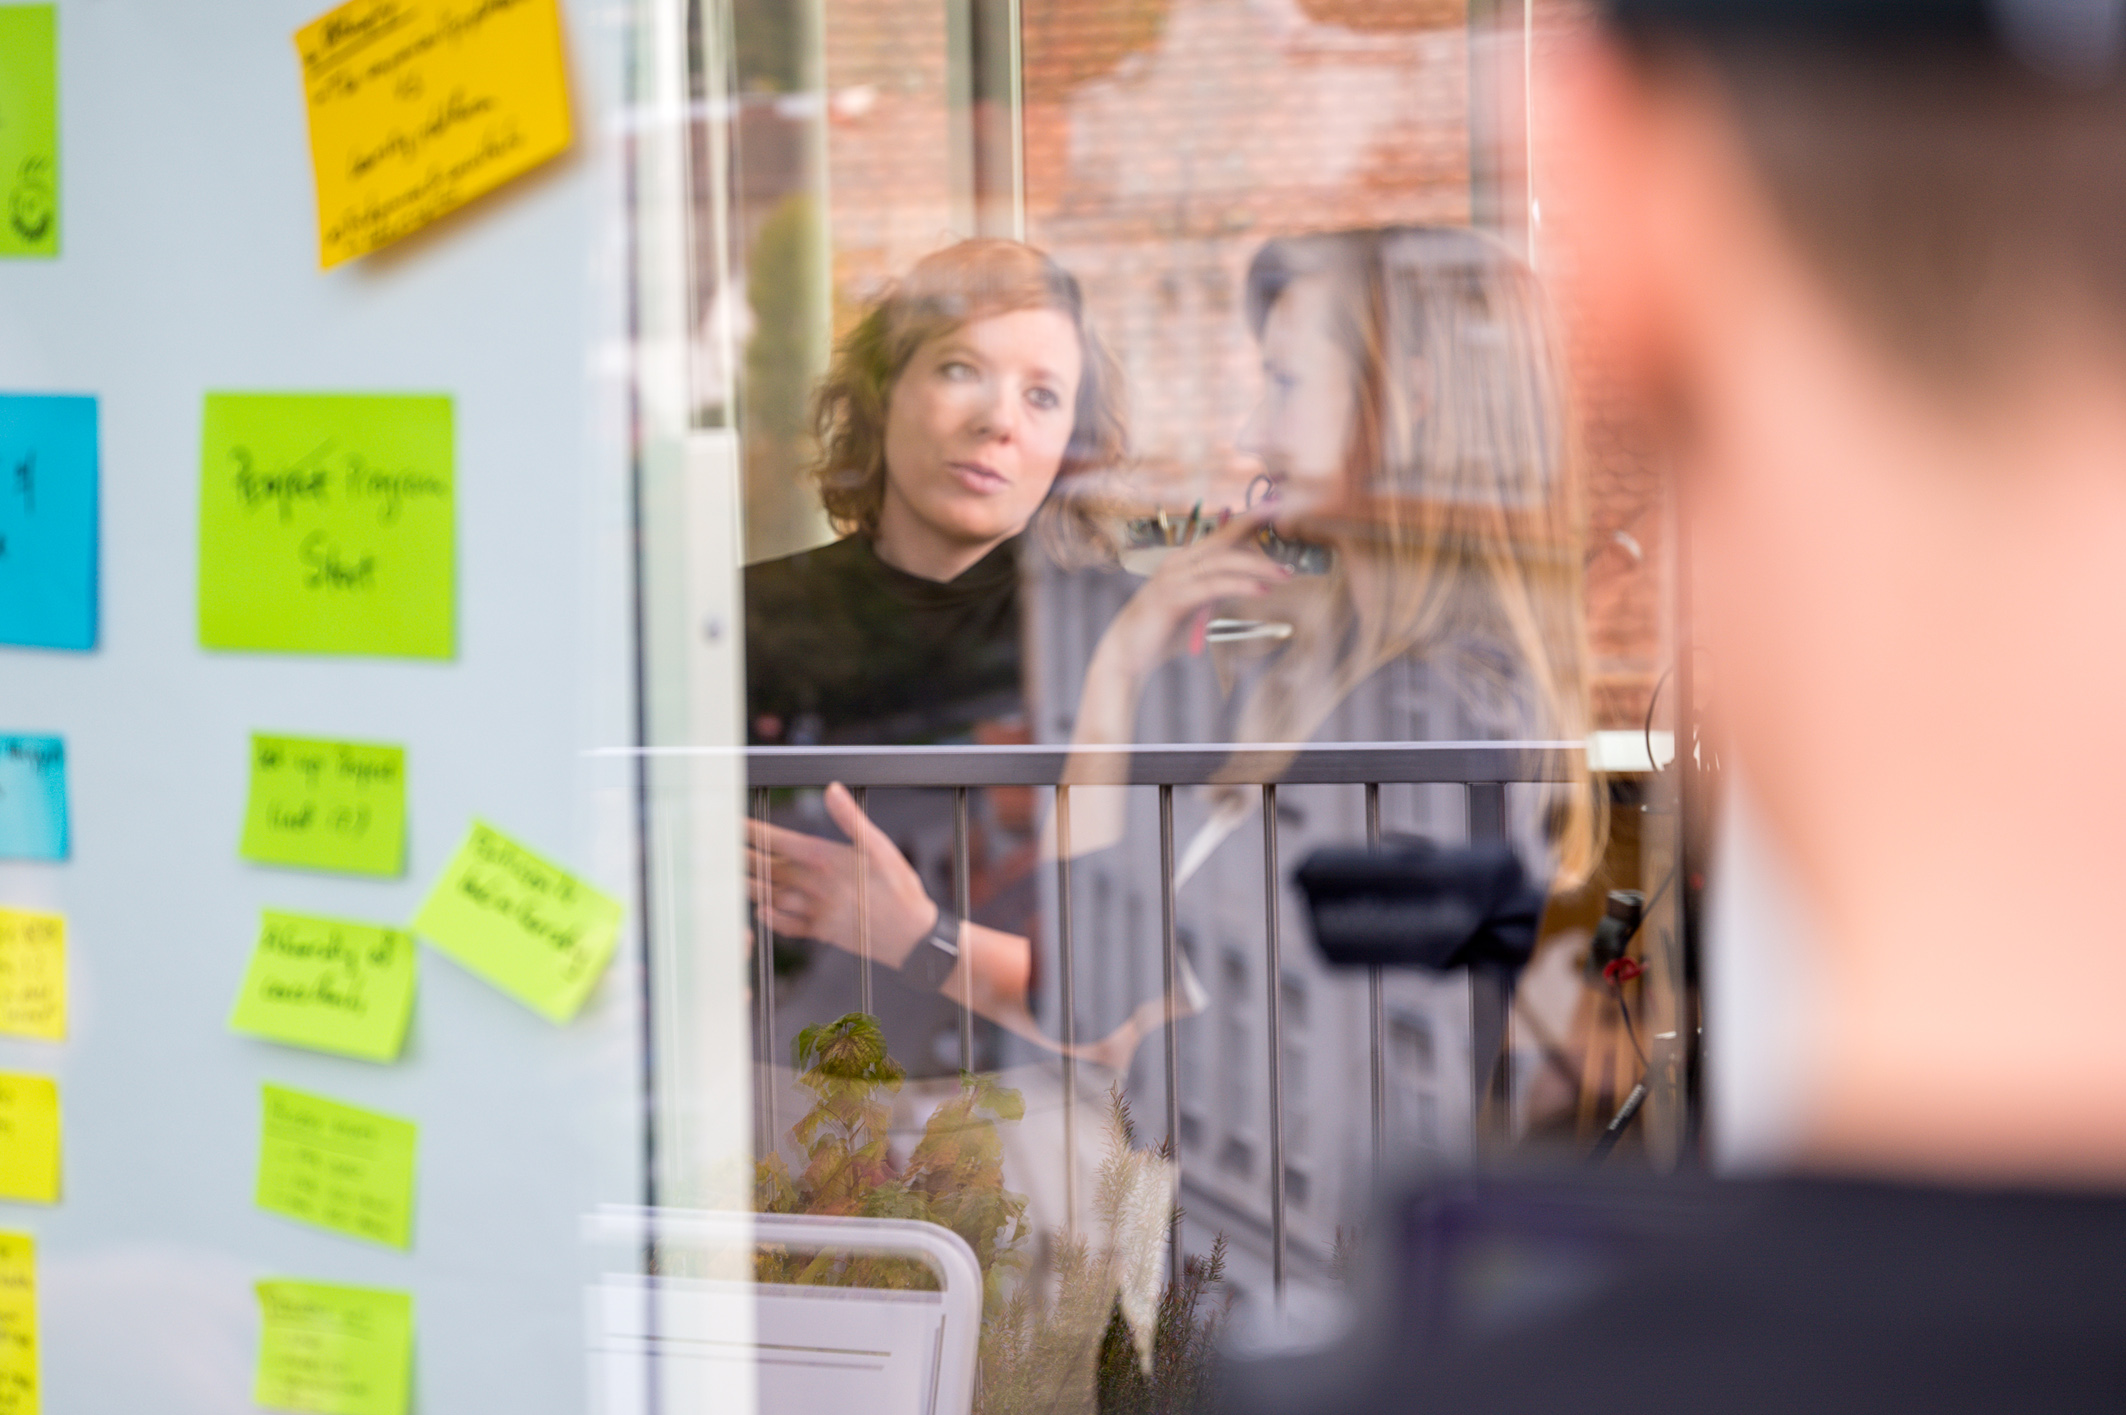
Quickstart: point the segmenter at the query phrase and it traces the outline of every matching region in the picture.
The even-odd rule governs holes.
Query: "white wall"
[[[582,1409],[583,1301],[577,1218],[599,1202],[640,1200],[642,1151],[630,759],[586,753],[632,739],[627,473],[621,349],[624,233],[613,133],[624,35],[615,6],[566,5],[577,127],[575,152],[393,250],[321,274],[293,31],[328,7],[320,0],[61,0],[60,21],[64,252],[57,262],[0,261],[0,390],[93,392],[101,401],[102,645],[86,656],[0,648],[0,731],[53,730],[66,736],[76,850],[63,865],[0,863],[0,904],[58,909],[71,925],[72,1033],[57,1047],[0,1038],[0,1068],[57,1074],[65,1117],[64,1201],[51,1209],[0,1203],[0,1227],[33,1231],[40,1243],[45,1404],[50,1415],[247,1411],[257,1319],[250,1282],[269,1275],[407,1288],[416,1295],[416,1410],[540,1412]],[[447,392],[455,399],[459,655],[452,663],[215,653],[197,647],[195,592],[201,396],[208,389]],[[409,1046],[398,1065],[374,1066],[232,1036],[224,1025],[264,907],[403,923],[476,812],[631,902],[617,961],[577,1021],[558,1028],[427,949]],[[267,869],[237,859],[251,730],[406,744],[409,756],[409,871],[388,883]],[[405,1255],[285,1221],[252,1207],[260,1083],[268,1079],[417,1120],[421,1127],[414,1249]]]

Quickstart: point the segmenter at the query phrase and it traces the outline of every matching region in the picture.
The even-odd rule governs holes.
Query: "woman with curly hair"
[[[825,509],[841,540],[748,569],[748,692],[752,739],[759,744],[904,744],[961,740],[978,723],[1013,716],[1019,698],[1018,599],[1020,538],[1040,514],[1052,543],[1076,543],[1097,533],[1070,493],[1074,483],[1123,460],[1127,440],[1119,372],[1086,321],[1079,284],[1044,254],[1016,241],[970,239],[929,256],[880,299],[840,343],[815,403],[820,454],[813,469]]]
[[[820,454],[813,471],[839,541],[749,568],[746,580],[749,735],[756,745],[952,744],[1024,730],[1019,589],[1022,546],[1035,523],[1051,549],[1082,548],[1100,535],[1079,489],[1127,455],[1120,373],[1087,322],[1079,283],[1044,253],[1016,241],[966,240],[925,258],[873,305],[839,344],[814,406]],[[935,1039],[955,1026],[962,949],[973,964],[976,1009],[1025,1031],[1033,955],[1023,932],[1034,909],[1030,874],[976,911],[1003,927],[964,926],[931,900],[949,897],[950,879],[907,858],[910,838],[947,836],[950,821],[937,794],[897,793],[867,817],[838,783],[823,798],[827,816],[848,840],[866,839],[874,871],[889,872],[867,892],[868,926],[859,937],[847,844],[781,825],[755,824],[754,897],[778,935],[863,952],[901,982],[880,987],[874,1004],[896,1053],[922,1069],[942,1060]],[[811,1014],[853,1006],[849,959],[818,957],[793,1005]]]

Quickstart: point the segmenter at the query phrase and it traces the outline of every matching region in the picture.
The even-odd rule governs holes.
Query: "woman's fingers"
[[[1233,514],[1224,525],[1198,540],[1196,544],[1206,546],[1226,546],[1242,544],[1251,538],[1273,519],[1276,512],[1275,503],[1264,503]]]
[[[748,865],[755,868],[760,859],[778,873],[791,870],[819,871],[848,868],[849,847],[781,827],[750,822],[754,829],[748,844]]]
[[[829,815],[851,841],[863,840],[868,853],[874,854],[883,849],[898,857],[898,850],[884,832],[872,822],[857,804],[852,793],[840,782],[831,783],[824,795],[824,802]]]

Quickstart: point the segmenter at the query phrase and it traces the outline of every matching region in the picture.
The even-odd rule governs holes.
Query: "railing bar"
[[[1386,1069],[1383,971],[1378,965],[1368,969],[1368,1025],[1371,1093],[1371,1127],[1373,1178],[1376,1188],[1382,1182],[1386,1149]],[[1381,788],[1376,781],[1365,786],[1366,835],[1369,846],[1378,848],[1382,841]]]
[[[836,780],[850,786],[938,788],[1057,784],[1069,762],[1095,763],[1118,784],[1359,784],[1390,781],[1476,783],[1567,780],[1582,742],[1344,743],[1329,745],[1206,744],[1146,745],[1128,748],[960,746],[950,747],[769,747],[738,749],[667,749],[657,753],[703,755],[745,750],[751,783],[764,787],[821,788]]]
[[[1512,1093],[1510,1034],[1511,980],[1502,973],[1483,966],[1469,970],[1472,1051],[1473,1133],[1481,1150],[1484,1140],[1496,1142],[1510,1138],[1512,1128],[1509,1110]],[[1501,840],[1507,838],[1504,782],[1471,783],[1466,789],[1468,835],[1471,840]]]
[[[1180,1140],[1178,1015],[1178,943],[1174,835],[1174,788],[1170,785],[1159,786],[1159,830],[1163,985],[1166,1022],[1164,1031],[1167,1143],[1178,1201],[1182,1162]],[[1169,1237],[1169,1280],[1178,1292],[1183,1277],[1184,1251],[1180,1219],[1177,1212],[1171,1223]]]
[[[854,853],[856,876],[857,947],[859,966],[859,1011],[867,1016],[875,1016],[868,890],[868,869],[866,833],[860,830],[856,836]],[[853,792],[853,797],[860,814],[868,820],[868,787],[859,786]]]
[[[774,1149],[779,1128],[773,1070],[775,1055],[774,1030],[774,987],[772,906],[773,892],[772,866],[765,851],[758,854],[761,903],[754,909],[754,1017],[756,1064],[755,1110],[757,1137],[756,1153],[763,1156]],[[750,793],[754,818],[765,825],[769,820],[770,796],[765,789]]]
[[[1281,1013],[1282,978],[1279,918],[1279,872],[1277,842],[1277,785],[1268,782],[1261,787],[1265,886],[1265,927],[1267,974],[1269,1129],[1273,1290],[1281,1304],[1285,1287],[1286,1225],[1286,1198],[1281,1077],[1282,1020]]]
[[[1076,1007],[1071,873],[1072,854],[1068,786],[1058,785],[1055,790],[1058,896],[1058,958],[1061,977],[1061,1014],[1066,1230],[1075,1235],[1077,1215],[1076,1204]]]
[[[974,1070],[973,1018],[973,972],[967,922],[971,911],[970,837],[969,832],[969,790],[965,786],[954,789],[953,877],[956,915],[962,920],[959,1012],[959,1065],[963,1074]]]

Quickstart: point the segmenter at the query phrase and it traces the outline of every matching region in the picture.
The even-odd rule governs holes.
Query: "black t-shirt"
[[[907,574],[879,559],[868,536],[852,535],[832,544],[751,567],[745,572],[749,737],[756,744],[815,745],[919,744],[964,738],[978,722],[1014,718],[1022,711],[1017,539],[1007,541],[951,582],[940,583]]]
[[[1747,1183],[1580,1187],[1491,1185],[1481,1195],[1403,1205],[1395,1219],[1401,1290],[1376,1302],[1367,1333],[1330,1353],[1231,1368],[1221,1407],[1233,1415],[1419,1412],[1461,1415],[1691,1411],[1762,1415],[2025,1415],[2126,1410],[2126,1195],[1981,1190],[1820,1179]]]

